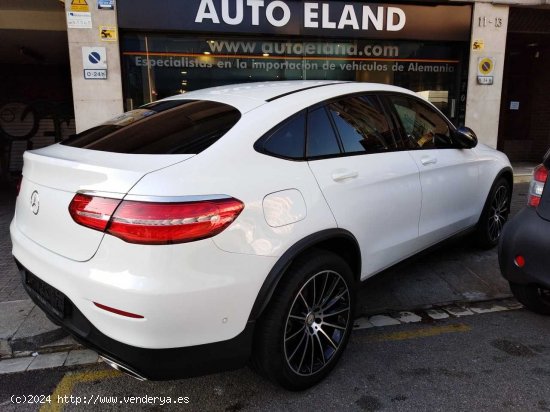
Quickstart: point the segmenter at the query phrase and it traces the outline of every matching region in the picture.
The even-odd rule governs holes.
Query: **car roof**
[[[390,91],[410,94],[414,94],[410,90],[390,85],[375,83],[318,80],[307,80],[305,81],[295,80],[289,81],[279,81],[257,82],[237,84],[220,86],[198,90],[170,97],[163,100],[210,100],[225,103],[233,106],[244,113],[268,102],[293,94],[317,88],[330,89],[334,91],[334,98],[343,93],[341,85],[346,85],[347,94],[351,89],[358,92],[379,91]]]

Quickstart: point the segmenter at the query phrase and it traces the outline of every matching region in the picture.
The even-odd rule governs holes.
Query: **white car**
[[[470,129],[456,129],[434,106],[404,88],[369,83],[300,81],[243,84],[195,91],[143,106],[55,145],[25,153],[23,176],[11,230],[14,256],[22,272],[26,290],[51,319],[106,358],[111,365],[142,379],[173,379],[241,367],[250,361],[261,373],[288,389],[297,390],[316,384],[332,370],[344,350],[352,328],[357,283],[442,240],[474,228],[481,246],[495,246],[508,213],[512,188],[512,172],[507,156],[479,143]]]

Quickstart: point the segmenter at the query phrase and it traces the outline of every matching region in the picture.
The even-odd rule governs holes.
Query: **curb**
[[[505,298],[503,299],[497,299],[464,303],[456,303],[440,306],[434,306],[420,310],[391,312],[384,314],[377,314],[361,316],[355,319],[353,329],[356,330],[382,327],[414,323],[433,323],[434,321],[457,318],[474,315],[522,309],[523,305],[513,298]]]
[[[11,350],[14,354],[16,352],[27,351],[34,351],[38,350],[42,347],[60,340],[68,336],[67,332],[60,328],[49,331],[28,337],[27,337],[8,340],[8,344],[11,346]]]
[[[103,362],[97,353],[88,349],[77,349],[75,350],[42,354],[34,353],[30,356],[9,358],[0,361],[0,376],[3,375],[28,371],[41,370],[62,367],[70,367],[91,365]]]
[[[531,181],[532,175],[533,174],[518,174],[513,176],[513,180],[514,184],[521,183],[528,183]]]
[[[46,346],[54,344],[69,335],[62,328],[52,323],[42,311],[29,299],[5,302],[0,303],[0,358],[12,357],[19,352],[35,352],[40,351]]]

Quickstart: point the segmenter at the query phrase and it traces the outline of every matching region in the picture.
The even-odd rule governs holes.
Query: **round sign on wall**
[[[484,76],[490,75],[493,72],[494,68],[494,59],[489,57],[483,57],[478,60],[478,74]]]

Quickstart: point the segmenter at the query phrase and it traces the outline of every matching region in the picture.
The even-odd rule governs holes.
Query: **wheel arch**
[[[490,185],[488,188],[487,194],[483,200],[482,209],[479,213],[478,219],[478,223],[486,206],[492,191],[495,185],[500,178],[504,178],[509,185],[512,196],[513,188],[513,171],[511,167],[507,166],[499,170],[498,172],[494,174],[494,178],[490,181]],[[510,198],[511,200],[511,195]]]
[[[513,171],[511,167],[505,167],[498,172],[494,180],[494,182],[500,178],[503,177],[505,178],[510,186],[510,188],[513,192],[514,179],[513,178]]]
[[[504,167],[497,173],[492,183],[487,196],[486,202],[489,202],[489,197],[494,187],[499,179],[504,178],[509,185],[510,193],[508,207],[509,209],[511,205],[512,197],[514,186],[513,169],[510,167]]]
[[[294,260],[298,257],[314,249],[320,249],[329,250],[337,254],[349,263],[356,280],[359,281],[361,273],[361,254],[359,244],[352,233],[343,229],[327,229],[310,235],[302,239],[290,247],[278,260],[270,271],[260,289],[253,306],[249,317],[249,321],[254,321],[258,319],[267,306],[270,300],[281,281]]]

